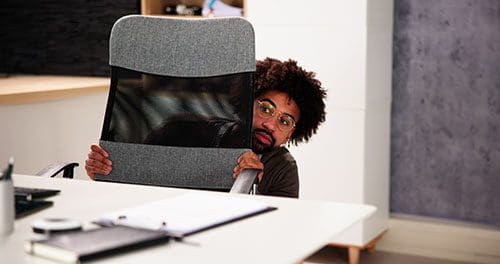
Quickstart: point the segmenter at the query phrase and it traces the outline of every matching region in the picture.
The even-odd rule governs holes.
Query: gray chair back
[[[255,66],[254,32],[250,23],[240,18],[186,19],[132,15],[119,19],[112,28],[110,42],[111,84],[100,144],[108,152],[113,163],[113,169],[110,175],[105,176],[97,175],[96,180],[201,189],[229,190],[233,184],[232,171],[239,156],[251,147],[251,132],[253,101],[253,81]],[[215,135],[215,140],[209,140],[204,137],[210,133]]]

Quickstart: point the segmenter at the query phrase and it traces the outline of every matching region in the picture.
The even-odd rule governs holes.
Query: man
[[[252,142],[252,151],[246,152],[239,157],[234,168],[233,178],[236,178],[243,169],[260,169],[258,190],[259,194],[290,197],[298,197],[299,191],[299,182],[296,162],[284,146],[287,142],[295,144],[302,142],[307,142],[316,131],[320,123],[325,121],[325,101],[326,93],[312,71],[308,72],[298,66],[296,62],[292,60],[282,62],[275,59],[267,58],[262,61],[257,61],[255,79],[255,93]],[[107,152],[98,145],[93,144],[86,160],[85,168],[89,177],[93,179],[96,173],[106,175],[112,171],[112,163]],[[260,160],[258,154],[262,155]]]

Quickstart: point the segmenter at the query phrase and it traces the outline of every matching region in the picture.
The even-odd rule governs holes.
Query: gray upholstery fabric
[[[112,30],[110,40],[110,65],[146,73],[174,77],[207,77],[241,73],[255,72],[255,44],[253,28],[246,20],[238,18],[202,19],[177,19],[161,17],[149,17],[133,15],[121,18],[115,24]],[[174,147],[113,142],[101,140],[101,146],[108,151],[113,162],[113,170],[109,176],[96,176],[98,180],[178,187],[206,189],[220,189],[229,190],[233,184],[232,171],[240,155],[249,149],[204,148]]]
[[[100,144],[109,154],[114,166],[110,175],[104,176],[96,176],[96,180],[106,181],[134,183],[152,185],[190,188],[205,189],[214,189],[229,190],[233,183],[232,174],[232,170],[236,164],[237,159],[246,149],[228,149],[172,147],[149,145],[121,143],[100,140]]]
[[[255,71],[254,31],[250,23],[241,18],[182,19],[171,18],[131,15],[119,19],[112,28],[110,40],[110,65],[153,74],[182,77],[204,77],[222,75],[234,73]]]

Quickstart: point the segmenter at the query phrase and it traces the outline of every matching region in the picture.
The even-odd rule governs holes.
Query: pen
[[[5,172],[4,173],[4,180],[10,180],[12,175],[14,162],[14,158],[12,157],[10,157],[8,166]]]
[[[14,227],[15,211],[15,198],[13,182],[11,178],[13,169],[14,160],[12,157],[9,159],[9,163],[7,167],[3,172],[2,178],[0,180],[0,236],[8,235],[12,232]]]
[[[4,170],[2,174],[2,179],[0,180],[10,180],[11,178],[11,173],[12,175],[14,160],[12,156],[9,160],[9,163],[6,169]]]

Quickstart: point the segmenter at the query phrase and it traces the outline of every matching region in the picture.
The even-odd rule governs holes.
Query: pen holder
[[[9,234],[13,231],[14,227],[15,211],[15,202],[14,189],[12,180],[0,180],[0,236],[5,236]]]

